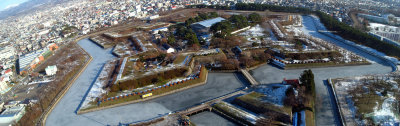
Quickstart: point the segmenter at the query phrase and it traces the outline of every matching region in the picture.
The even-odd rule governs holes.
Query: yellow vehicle
[[[145,94],[140,97],[144,98],[152,96],[152,93],[147,93],[149,94]]]

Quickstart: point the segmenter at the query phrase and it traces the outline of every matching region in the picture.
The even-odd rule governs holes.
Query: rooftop
[[[52,65],[54,66],[49,66],[46,68],[44,69],[50,69],[48,70],[52,69],[56,69],[57,68],[56,65]]]
[[[155,31],[164,29],[168,29],[168,27],[161,27],[159,28],[154,29],[151,31]]]
[[[19,63],[21,72],[22,70],[22,69],[29,65],[31,62],[43,52],[43,49],[41,49],[30,53],[23,56],[20,56]]]
[[[15,106],[10,108],[9,108],[5,110],[5,111],[0,114],[0,117],[10,116],[14,116],[21,112],[25,107],[23,106]]]
[[[225,20],[225,19],[221,17],[219,17],[211,19],[198,22],[197,22],[193,24],[197,24],[201,25],[205,27],[211,27],[212,25],[222,21]]]

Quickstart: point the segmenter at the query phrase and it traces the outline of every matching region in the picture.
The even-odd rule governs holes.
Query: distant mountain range
[[[17,6],[0,11],[0,20],[4,19],[11,16],[15,16],[23,14],[26,14],[42,7],[48,7],[45,5],[52,5],[68,1],[69,0],[29,0],[28,2],[22,3]]]

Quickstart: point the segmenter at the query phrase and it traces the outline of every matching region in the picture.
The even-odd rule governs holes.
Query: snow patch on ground
[[[258,23],[256,26],[252,27],[248,30],[246,30],[246,31],[239,34],[240,35],[254,37],[264,36],[265,35],[264,32],[265,30],[262,28],[261,27]]]
[[[94,83],[88,94],[84,100],[80,109],[83,109],[89,107],[90,105],[89,103],[96,100],[96,98],[100,96],[105,93],[106,93],[106,90],[103,89],[103,87],[108,81],[107,77],[111,69],[113,64],[109,64],[111,63],[109,61],[103,68],[101,72]]]
[[[375,106],[372,119],[373,117],[374,122],[379,122],[383,125],[392,125],[396,123],[397,122],[399,122],[399,118],[395,115],[392,109],[395,108],[395,103],[397,102],[395,98],[391,96],[388,97],[390,98],[386,98],[380,107],[380,108],[377,106]]]
[[[259,92],[264,94],[265,96],[263,99],[263,101],[267,102],[281,106],[283,106],[283,102],[286,95],[286,90],[290,88],[291,87],[290,85],[274,84],[270,84],[266,85],[262,85],[258,88],[255,89],[256,92]]]

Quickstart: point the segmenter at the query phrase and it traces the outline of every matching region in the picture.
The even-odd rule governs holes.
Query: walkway
[[[247,93],[242,90],[240,90],[235,92],[229,93],[227,94],[217,98],[209,100],[209,101],[204,102],[199,105],[195,106],[193,106],[184,110],[176,112],[176,113],[180,114],[185,115],[191,114],[196,112],[199,111],[203,110],[207,108],[210,108],[212,104],[219,102],[227,98],[232,97],[239,94],[243,94]]]
[[[260,85],[259,84],[248,71],[249,70],[241,69],[240,70],[246,78],[250,83],[252,86],[256,85]]]

